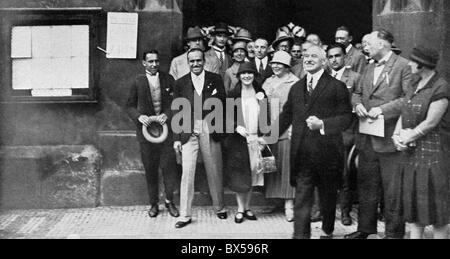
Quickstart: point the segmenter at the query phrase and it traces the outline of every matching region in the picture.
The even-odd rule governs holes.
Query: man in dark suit
[[[268,55],[268,49],[269,45],[267,40],[262,38],[258,38],[255,42],[255,58],[250,60],[250,62],[254,64],[257,69],[258,73],[256,80],[257,83],[261,86],[267,78],[272,77],[273,73],[271,66],[269,65],[270,61]]]
[[[279,119],[280,134],[283,134],[292,124],[291,153],[291,185],[296,187],[296,191],[294,219],[294,238],[303,239],[311,237],[311,212],[313,200],[314,186],[319,188],[320,208],[323,218],[322,229],[324,233],[321,238],[331,238],[334,230],[337,191],[343,168],[343,156],[342,131],[347,128],[351,120],[351,105],[345,84],[333,78],[324,71],[323,67],[326,61],[326,53],[320,46],[312,46],[303,54],[304,64],[307,75],[292,87]]]
[[[215,60],[216,63],[219,64],[219,73],[223,79],[225,72],[233,63],[231,57],[227,52],[226,46],[229,38],[231,34],[228,28],[228,25],[224,23],[218,23],[214,28],[211,34],[213,38],[213,43],[211,49],[205,53],[205,58],[208,59]]]
[[[379,30],[371,33],[367,38],[365,50],[375,62],[367,66],[353,95],[352,103],[357,115],[361,118],[378,119],[382,114],[384,118],[384,137],[358,134],[356,138],[356,146],[359,151],[358,186],[359,205],[358,226],[358,231],[347,235],[346,239],[365,239],[371,234],[377,234],[377,221],[378,193],[383,192],[384,197],[386,238],[403,238],[405,231],[405,223],[399,214],[401,201],[396,198],[401,196],[395,193],[401,189],[400,183],[392,178],[396,172],[395,165],[401,158],[391,138],[399,116],[403,97],[410,91],[411,71],[407,60],[393,53],[391,49],[394,38],[392,34],[385,30]]]
[[[353,113],[351,126],[343,132],[344,154],[344,171],[342,185],[340,192],[341,220],[342,224],[348,226],[352,224],[352,220],[350,216],[350,211],[352,210],[353,200],[353,192],[356,192],[356,176],[347,165],[348,155],[354,144],[354,138],[356,129],[357,119],[356,114]],[[327,52],[327,56],[330,68],[331,68],[330,75],[340,81],[346,84],[349,94],[349,100],[350,100],[353,92],[360,78],[360,74],[353,71],[349,68],[345,66],[345,55],[346,53],[345,46],[339,43],[328,45]]]
[[[346,49],[345,64],[346,66],[355,72],[362,74],[367,62],[366,58],[362,52],[352,45],[353,38],[351,34],[350,29],[344,26],[340,26],[336,31],[335,38],[336,43],[339,43],[344,45]]]
[[[171,216],[178,217],[179,213],[173,202],[173,193],[176,188],[177,174],[175,154],[172,149],[172,135],[169,128],[168,138],[162,143],[150,143],[144,138],[141,125],[150,126],[154,121],[162,125],[166,124],[171,113],[171,103],[172,99],[171,95],[174,87],[174,81],[173,77],[159,70],[160,63],[159,59],[159,55],[156,49],[143,53],[143,59],[142,63],[145,68],[146,75],[139,75],[134,81],[130,89],[130,93],[126,103],[126,111],[137,127],[137,138],[140,146],[142,161],[144,166],[147,184],[150,203],[151,207],[148,213],[150,217],[156,217],[159,212],[158,205],[159,183],[158,170],[161,166],[164,182],[166,199],[165,205]]]
[[[223,219],[228,218],[223,199],[223,187],[221,141],[223,136],[224,128],[223,117],[213,119],[216,123],[208,122],[208,118],[217,113],[217,105],[212,111],[202,106],[206,103],[213,103],[218,105],[224,107],[226,95],[222,80],[219,75],[204,70],[205,55],[201,49],[190,49],[187,56],[191,72],[185,76],[176,81],[175,85],[174,98],[172,105],[174,116],[172,123],[172,127],[174,131],[174,146],[175,151],[181,153],[183,169],[180,192],[180,220],[176,223],[175,227],[180,228],[184,227],[192,222],[192,204],[194,196],[194,185],[196,164],[199,152],[201,153],[205,168],[211,196],[218,218]],[[176,110],[181,104],[182,110]],[[214,130],[212,125],[220,127]],[[187,113],[185,109],[189,109]]]

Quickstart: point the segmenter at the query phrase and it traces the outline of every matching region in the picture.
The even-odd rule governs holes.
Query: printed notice
[[[107,58],[124,59],[135,59],[137,51],[137,42],[138,20],[138,13],[130,13],[108,12],[107,33]]]

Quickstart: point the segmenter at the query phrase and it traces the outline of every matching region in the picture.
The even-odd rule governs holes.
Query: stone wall
[[[408,57],[413,47],[419,44],[438,49],[441,55],[441,60],[438,69],[446,78],[450,82],[450,49],[447,47],[450,46],[450,1],[440,0],[373,0],[373,25],[374,29],[381,28],[385,28],[389,30],[394,34],[396,43],[403,51],[402,55]]]
[[[144,72],[141,62],[142,53],[150,48],[159,50],[162,70],[168,71],[171,59],[180,52],[182,41],[182,14],[176,0],[44,0],[40,1],[30,0],[2,0],[0,4],[0,8],[57,8],[80,7],[102,7],[104,14],[101,18],[98,39],[100,47],[106,48],[106,12],[112,11],[135,12],[139,13],[137,58],[131,60],[107,59],[103,52],[98,51],[99,91],[98,104],[0,104],[0,147],[2,147],[0,170],[2,188],[0,190],[1,203],[0,208],[11,208],[16,202],[18,207],[87,207],[101,205],[100,192],[100,180],[105,171],[103,166],[94,179],[87,184],[96,192],[86,191],[86,203],[79,197],[79,204],[69,197],[65,205],[61,205],[64,199],[58,196],[60,202],[54,203],[49,196],[40,196],[49,198],[47,205],[40,197],[38,202],[21,198],[19,194],[23,191],[25,196],[31,196],[26,187],[28,183],[37,192],[50,189],[41,186],[49,184],[47,180],[43,182],[41,178],[44,169],[43,164],[48,164],[59,167],[54,158],[47,161],[45,157],[69,157],[74,151],[68,147],[89,145],[98,151],[107,163],[109,168],[140,172],[141,181],[144,179],[135,134],[135,126],[122,109],[127,97],[130,84],[136,75]],[[59,182],[67,178],[60,176],[70,174],[63,167],[64,175],[54,171]],[[47,147],[44,158],[39,153],[43,146]],[[20,158],[20,154],[36,154],[30,157]],[[118,143],[114,148],[106,142]],[[11,195],[15,189],[17,198]],[[12,87],[3,84],[2,88]],[[132,149],[128,155],[123,154]],[[122,147],[129,147],[125,151]]]

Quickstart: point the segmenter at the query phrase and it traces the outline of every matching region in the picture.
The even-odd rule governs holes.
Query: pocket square
[[[217,89],[214,89],[212,93],[212,95],[218,94],[217,93]]]

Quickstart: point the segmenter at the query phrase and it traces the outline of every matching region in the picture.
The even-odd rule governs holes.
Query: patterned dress
[[[402,161],[400,163],[400,174],[396,179],[400,180],[402,188],[397,192],[401,197],[402,203],[400,207],[402,214],[407,222],[441,226],[448,224],[450,219],[449,208],[449,201],[450,195],[449,191],[450,155],[449,148],[445,140],[449,133],[442,125],[449,122],[447,113],[441,120],[439,125],[422,137],[415,141],[415,147],[409,149],[403,153]],[[445,98],[449,99],[449,85],[435,75],[428,83],[425,87],[406,99],[406,102],[402,110],[402,127],[413,129],[426,119],[429,106],[432,102]]]
[[[290,184],[290,134],[291,128],[286,133],[279,137],[279,143],[272,148],[277,162],[278,173],[274,173],[266,174],[265,185],[265,194],[266,198],[270,198],[295,199],[295,189]],[[272,110],[271,115],[271,119],[272,121],[276,120],[281,112],[283,107],[287,100],[289,92],[292,86],[300,80],[293,74],[289,72],[287,76],[280,78],[274,75],[266,80],[264,83],[263,88],[269,98],[269,102],[276,100],[278,100],[279,108],[279,112]]]

